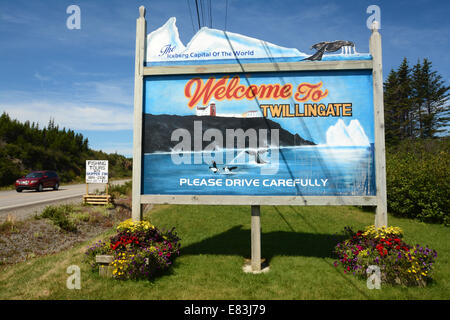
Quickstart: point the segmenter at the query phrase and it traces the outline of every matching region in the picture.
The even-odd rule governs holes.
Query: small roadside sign
[[[108,160],[86,160],[86,183],[91,184],[96,183],[94,184],[104,183],[102,184],[108,183]]]

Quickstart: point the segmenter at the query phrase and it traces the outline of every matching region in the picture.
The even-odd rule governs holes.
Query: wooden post
[[[145,6],[140,6],[139,11],[140,15],[136,23],[136,41],[135,64],[135,77],[134,100],[134,124],[133,147],[133,163],[132,186],[132,219],[138,221],[142,219],[141,194],[141,174],[142,152],[142,130],[143,108],[143,77],[146,43],[146,33]]]
[[[114,257],[109,255],[97,255],[96,257],[96,261],[99,265],[99,273],[100,277],[112,277],[112,268],[110,265],[111,263],[114,259]]]
[[[90,184],[86,183],[86,195],[89,195],[89,185]]]
[[[261,235],[260,212],[260,205],[252,205],[251,208],[251,266],[253,272],[257,272],[261,271]]]
[[[370,50],[373,60],[373,98],[374,104],[375,134],[375,163],[376,185],[376,192],[377,200],[375,220],[375,226],[378,227],[387,226],[387,206],[386,183],[386,171],[385,148],[384,121],[383,83],[382,66],[382,55],[381,36],[378,30],[378,22],[375,21],[372,25],[372,34],[370,38]]]

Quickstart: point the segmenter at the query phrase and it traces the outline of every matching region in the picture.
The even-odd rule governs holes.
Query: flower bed
[[[367,278],[366,270],[369,266],[374,265],[379,266],[381,273],[381,283],[397,284],[409,286],[414,285],[425,286],[431,279],[433,265],[437,257],[436,251],[419,245],[411,246],[403,241],[403,234],[401,229],[397,227],[389,227],[375,228],[375,226],[369,226],[363,231],[354,232],[351,228],[346,228],[345,233],[350,238],[336,245],[335,250],[339,260],[334,263],[336,267],[340,264],[344,267],[344,273],[352,273],[359,276]]]
[[[87,249],[86,254],[86,258],[92,268],[96,269],[100,266],[96,261],[96,256],[101,255],[109,255],[113,256],[113,260],[110,265],[114,277],[120,279],[147,279],[152,278],[159,272],[168,269],[172,264],[175,257],[179,255],[180,243],[174,228],[164,233],[146,221],[133,221],[130,219],[119,224],[117,228],[117,234],[113,236],[107,241],[100,241]]]

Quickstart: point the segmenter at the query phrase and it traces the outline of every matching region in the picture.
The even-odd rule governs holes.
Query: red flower
[[[121,241],[116,242],[113,246],[113,244],[111,244],[111,248],[112,250],[116,250],[117,248],[121,243]]]

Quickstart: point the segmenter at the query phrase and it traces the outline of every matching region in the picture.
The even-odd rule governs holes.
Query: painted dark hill
[[[226,144],[225,137],[226,129],[241,129],[245,131],[251,128],[256,130],[263,129],[267,129],[267,142],[262,142],[258,141],[259,146],[266,144],[270,145],[270,130],[275,129],[279,129],[279,146],[286,146],[315,145],[315,143],[304,139],[297,134],[295,135],[284,129],[277,123],[271,120],[263,118],[232,118],[201,116],[158,115],[144,114],[143,137],[143,153],[164,152],[171,151],[173,147],[181,141],[171,141],[172,132],[180,128],[188,130],[191,135],[191,142],[192,150],[194,147],[194,121],[201,121],[202,127],[202,133],[209,129],[217,129],[221,131],[224,138],[224,148]],[[204,148],[212,142],[210,141],[205,141],[202,148]]]

